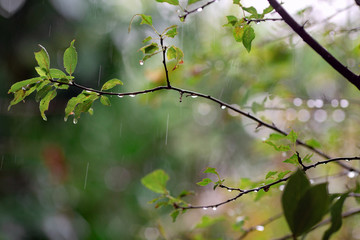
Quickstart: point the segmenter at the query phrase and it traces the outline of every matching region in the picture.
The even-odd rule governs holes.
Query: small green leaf
[[[230,16],[226,16],[226,17],[228,21],[228,23],[223,26],[235,26],[235,25],[238,21],[237,17],[236,17],[232,15],[228,15]]]
[[[151,38],[153,37],[149,36],[143,40],[143,43],[145,43],[153,39]]]
[[[141,20],[140,24],[146,24],[152,26],[152,17],[148,15],[142,14],[138,15],[141,17],[142,21]]]
[[[155,0],[158,2],[164,2],[168,3],[172,5],[179,5],[179,1],[177,0]]]
[[[51,78],[55,79],[53,78],[57,78],[56,79],[66,78],[66,74],[62,71],[58,69],[51,68],[50,70],[50,74]]]
[[[277,174],[277,171],[269,171],[266,176],[265,179],[267,179]]]
[[[172,221],[175,222],[177,218],[180,213],[180,210],[178,209],[174,210],[170,215],[172,217]]]
[[[219,175],[217,171],[216,172],[216,168],[213,168],[209,167],[202,173],[212,173],[218,175]]]
[[[242,7],[242,9],[251,14],[255,17],[258,15],[257,10],[253,7],[245,8],[247,7]]]
[[[149,44],[139,49],[140,50],[145,54],[152,54],[160,49],[159,48],[159,47],[157,43],[153,43]]]
[[[205,186],[212,182],[214,182],[209,178],[205,178],[201,181],[196,183],[196,184],[201,186]]]
[[[348,196],[348,193],[346,193],[342,195],[341,196],[332,206],[330,211],[331,217],[331,225],[325,232],[322,238],[323,240],[327,240],[330,239],[331,235],[336,232],[341,228],[342,224],[342,209],[345,201]]]
[[[276,180],[280,180],[281,179],[291,172],[290,170],[285,170],[287,171],[281,172],[279,173]]]
[[[178,68],[180,64],[183,64],[183,59],[184,55],[181,49],[174,46],[172,46],[168,48],[166,53],[169,60],[175,59],[176,61],[176,63],[173,69],[171,70],[174,70]]]
[[[81,103],[82,102],[86,99],[86,95],[82,93],[75,97],[73,97],[69,100],[65,109],[65,114],[64,121],[67,121],[69,115],[70,115],[74,114],[74,110],[77,104]]]
[[[103,105],[107,106],[111,106],[111,103],[108,97],[103,95],[100,97],[100,101]]]
[[[169,177],[163,170],[159,169],[150,173],[141,179],[142,184],[150,190],[157,193],[164,194],[167,192],[166,188],[166,184],[169,179]]]
[[[35,58],[40,68],[46,71],[47,72],[49,72],[50,66],[50,59],[48,54],[46,50],[43,46],[39,45],[41,49],[40,51],[33,53],[35,54]]]
[[[35,97],[35,99],[37,102],[44,98],[48,93],[49,92],[52,90],[52,86],[50,85],[46,85],[43,84],[39,85],[37,89],[37,93]],[[42,86],[41,88],[39,87]]]
[[[290,146],[286,145],[277,145],[271,141],[267,140],[263,142],[267,144],[268,144],[274,147],[275,150],[278,151],[284,152],[289,151],[291,150]]]
[[[105,83],[104,84],[101,89],[101,91],[112,89],[114,87],[118,85],[123,85],[122,81],[119,80],[119,79],[113,78],[115,79],[112,79],[108,81]]]
[[[276,133],[272,133],[267,140],[274,141],[276,141],[286,138],[286,136]]]
[[[314,148],[321,148],[321,146],[320,142],[316,141],[318,140],[312,139],[310,139],[305,142],[305,143],[310,146]]]
[[[165,34],[167,37],[173,38],[178,34],[177,29],[177,25],[174,25],[173,27],[168,30]]]
[[[251,44],[255,37],[255,33],[253,28],[249,25],[248,24],[245,28],[244,26],[244,31],[242,39],[243,44],[247,51],[250,52],[251,50]]]
[[[284,161],[282,162],[287,163],[289,163],[297,166],[299,164],[298,157],[296,154],[293,154],[292,156]]]
[[[38,66],[36,67],[35,68],[35,69],[39,76],[42,77],[47,78],[47,71],[44,69]]]
[[[285,137],[293,143],[296,143],[296,141],[298,137],[297,133],[292,130],[291,129],[290,133]]]
[[[195,3],[200,1],[202,0],[188,0],[188,5],[194,4]]]
[[[100,97],[96,94],[89,94],[87,95],[83,93],[85,96],[85,97],[81,103],[79,103],[75,106],[74,113],[74,118],[76,119],[80,118],[81,113],[84,113],[89,112],[94,101],[98,99]]]
[[[274,10],[272,6],[270,4],[268,7],[264,9],[262,14],[264,15],[269,13],[273,11]]]
[[[308,154],[301,160],[305,163],[310,163],[311,161],[311,159],[314,154]]]
[[[25,89],[29,86],[36,83],[40,82],[43,80],[39,77],[35,77],[37,78],[33,78],[26,80],[22,80],[24,81],[17,82],[11,86],[10,91],[9,89],[8,94],[17,92],[19,90],[23,88],[25,88]]]
[[[8,105],[8,110],[9,110],[12,108],[10,107],[18,103],[23,100],[26,96],[26,91],[22,89],[19,90],[14,93],[14,99],[11,101],[9,107]]]
[[[70,47],[66,49],[63,57],[63,61],[65,69],[68,74],[72,75],[72,74],[75,70],[77,63],[77,53],[75,48],[74,45],[75,40],[73,40],[70,45]]]
[[[44,98],[41,99],[39,106],[40,112],[43,119],[43,120],[47,121],[47,119],[45,115],[45,111],[47,111],[49,107],[49,104],[52,99],[54,99],[57,94],[56,90],[51,90],[53,91],[49,91]]]
[[[239,22],[236,23],[234,27],[233,32],[234,39],[238,42],[242,42],[243,40],[244,31],[246,24],[239,21]]]

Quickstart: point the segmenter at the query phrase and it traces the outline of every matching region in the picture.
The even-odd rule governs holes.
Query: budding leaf
[[[105,83],[104,84],[101,89],[101,91],[106,90],[112,89],[114,87],[118,85],[123,85],[122,81],[118,79],[114,78],[115,79],[112,79],[108,81]]]
[[[169,177],[163,170],[159,169],[150,173],[141,179],[141,183],[147,188],[152,191],[157,193],[164,194],[167,192],[166,188],[166,184],[169,179]]]
[[[35,54],[35,58],[40,68],[46,70],[44,71],[49,72],[50,66],[50,59],[48,54],[46,50],[43,46],[39,45],[41,49],[40,51],[33,53]]]
[[[214,182],[209,178],[204,178],[203,180],[195,184],[197,184],[201,186],[205,186],[212,182]]]
[[[72,75],[72,74],[75,70],[77,63],[77,53],[75,48],[74,45],[75,40],[73,40],[70,45],[70,47],[66,49],[63,57],[63,61],[65,69],[68,74]]]
[[[158,2],[164,2],[168,3],[172,5],[179,5],[179,1],[177,0],[155,0]]]
[[[44,120],[46,121],[47,119],[45,115],[45,111],[47,111],[49,107],[49,104],[52,99],[54,99],[57,94],[56,90],[51,90],[53,91],[49,91],[44,98],[41,99],[39,106],[40,112],[43,119]]]

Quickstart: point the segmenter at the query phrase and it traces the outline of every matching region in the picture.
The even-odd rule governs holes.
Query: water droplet
[[[260,225],[258,225],[257,227],[256,225],[256,230],[259,231],[264,231],[264,226]]]
[[[118,95],[119,98],[123,98],[123,95]]]
[[[349,101],[345,99],[341,99],[340,102],[340,106],[343,108],[347,108],[349,105]]]
[[[203,11],[203,8],[201,7],[197,9],[197,12],[199,12]]]
[[[357,172],[351,171],[349,172],[348,172],[347,176],[349,177],[347,178],[352,178],[356,177],[357,174],[355,173]]]
[[[228,189],[228,192],[232,192],[232,190],[230,189]]]
[[[315,182],[313,181],[315,180],[311,179],[308,181],[312,184]]]
[[[73,120],[73,124],[77,124],[78,122],[78,121],[75,117]]]
[[[283,191],[285,187],[285,185],[280,185],[279,188],[280,191]]]
[[[344,161],[348,162],[351,160],[347,159]]]
[[[21,88],[23,89],[21,90],[26,91],[26,88],[24,87]]]
[[[203,207],[203,210],[207,210],[208,208],[207,207]]]
[[[195,95],[191,95],[192,98],[197,98],[199,96]]]
[[[255,192],[256,193],[260,190],[257,189],[253,191]]]
[[[302,105],[303,102],[302,99],[298,98],[296,98],[293,100],[293,104],[298,107]]]
[[[128,95],[131,97],[135,97],[137,95],[133,94]]]
[[[212,210],[215,211],[217,210],[217,207],[213,206],[215,207],[212,207]]]
[[[222,110],[226,109],[226,106],[225,105],[221,105],[221,109],[224,109]]]
[[[142,60],[140,60],[139,63],[141,66],[144,65],[144,61]]]

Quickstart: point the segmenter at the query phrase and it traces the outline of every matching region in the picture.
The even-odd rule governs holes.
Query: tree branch
[[[317,53],[327,62],[339,73],[360,90],[360,74],[359,76],[354,73],[341,63],[330,53],[321,45],[305,31],[304,27],[299,25],[287,12],[276,0],[267,0],[270,4],[290,27]]]

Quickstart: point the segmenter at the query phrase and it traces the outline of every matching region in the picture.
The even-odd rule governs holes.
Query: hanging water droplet
[[[280,191],[283,191],[285,187],[285,185],[280,185],[279,188]]]
[[[225,105],[221,105],[221,109],[224,109],[222,110],[226,109],[226,106]]]
[[[200,12],[204,9],[201,7],[197,9],[197,12]]]
[[[190,96],[193,98],[197,98],[199,96],[193,95]]]
[[[128,95],[131,97],[135,97],[137,95],[133,94]]]
[[[119,98],[123,98],[123,95],[118,95]]]
[[[357,172],[351,171],[349,172],[348,172],[347,176],[350,178],[352,178],[356,177],[357,174],[355,173]]]
[[[23,89],[21,90],[26,91],[26,88],[24,87],[21,88]]]
[[[144,61],[142,60],[140,60],[139,63],[141,66],[144,65]]]
[[[75,117],[73,120],[73,124],[77,124],[78,122],[78,121]]]
[[[207,210],[208,208],[207,207],[203,207],[203,210]]]
[[[228,192],[232,192],[232,190],[230,189],[228,189]]]
[[[347,159],[344,161],[348,162],[351,160]]]
[[[217,207],[215,206],[211,208],[213,209],[211,210],[216,211],[217,209]]]
[[[260,190],[257,189],[253,191],[255,192],[256,193]]]
[[[259,231],[264,231],[264,226],[260,225],[258,225],[257,227],[256,225],[256,230]]]

